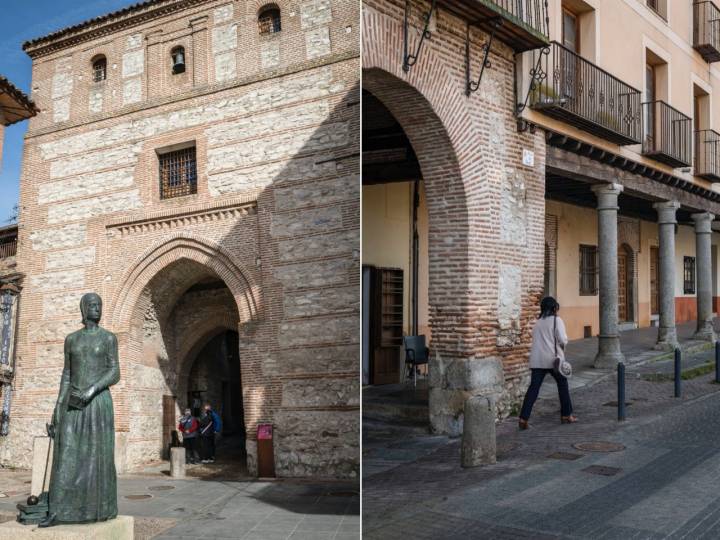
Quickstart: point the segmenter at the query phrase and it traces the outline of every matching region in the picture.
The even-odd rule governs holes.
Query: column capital
[[[677,201],[664,201],[662,202],[653,203],[653,208],[658,212],[658,224],[677,224],[676,213],[680,207],[680,203]]]
[[[700,234],[704,233],[708,234],[712,232],[711,225],[712,227],[712,222],[715,218],[714,214],[708,212],[692,213],[691,217],[695,223],[695,232]]]
[[[591,190],[596,194],[597,200],[597,211],[608,210],[618,211],[618,197],[623,190],[623,186],[616,183],[603,183],[601,184],[596,184],[591,186]]]

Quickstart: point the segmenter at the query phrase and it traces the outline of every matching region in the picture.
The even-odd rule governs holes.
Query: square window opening
[[[695,257],[684,257],[683,288],[684,294],[695,294],[696,290],[695,281],[695,276],[696,272],[695,265]]]
[[[159,167],[160,195],[161,199],[165,199],[189,195],[197,193],[197,170],[196,147],[194,146],[166,152],[158,155]]]

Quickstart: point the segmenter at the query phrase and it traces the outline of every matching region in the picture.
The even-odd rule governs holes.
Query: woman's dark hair
[[[560,305],[553,297],[549,296],[542,299],[540,306],[541,312],[538,318],[544,318],[556,315]]]

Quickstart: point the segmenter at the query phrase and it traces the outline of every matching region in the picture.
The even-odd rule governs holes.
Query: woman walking
[[[547,374],[551,374],[557,383],[561,409],[561,424],[577,422],[577,418],[572,414],[572,405],[569,392],[568,379],[554,369],[556,358],[564,361],[564,350],[568,340],[563,320],[556,315],[560,307],[557,301],[552,297],[545,297],[541,302],[541,312],[538,320],[533,330],[533,337],[530,355],[531,381],[523,402],[522,408],[519,418],[519,428],[523,430],[529,427],[528,421],[543,381]]]

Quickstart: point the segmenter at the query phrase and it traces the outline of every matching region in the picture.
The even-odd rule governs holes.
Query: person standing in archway
[[[201,447],[201,463],[215,463],[215,436],[217,424],[219,419],[209,403],[205,403],[203,410],[199,420]]]
[[[199,425],[198,420],[193,416],[190,408],[186,408],[183,416],[179,419],[178,430],[183,434],[183,445],[186,451],[186,463],[193,464],[197,463],[197,441]]]
[[[547,296],[541,302],[541,312],[538,320],[533,330],[533,337],[530,355],[531,382],[524,399],[519,419],[519,429],[523,430],[528,429],[529,425],[528,421],[543,381],[547,374],[551,374],[557,383],[561,409],[561,423],[574,423],[578,420],[572,413],[572,404],[569,392],[568,379],[554,369],[556,357],[564,361],[564,351],[568,341],[564,322],[557,314],[560,308],[559,304],[553,297]]]

